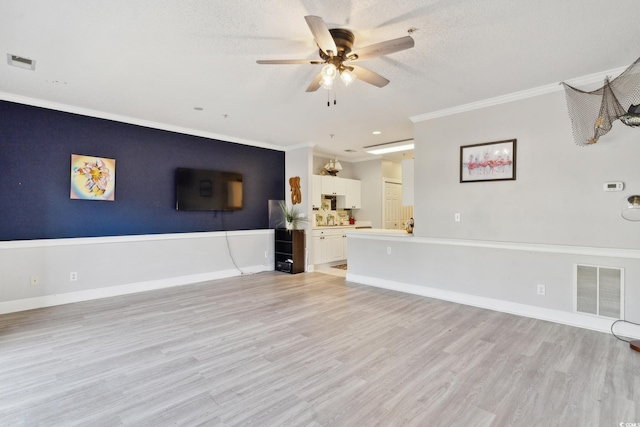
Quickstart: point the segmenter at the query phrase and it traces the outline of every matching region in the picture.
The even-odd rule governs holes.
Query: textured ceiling
[[[37,60],[36,72],[0,64],[0,98],[87,112],[106,117],[123,117],[142,123],[156,123],[194,133],[265,146],[291,146],[314,143],[319,152],[338,154],[341,159],[362,159],[364,146],[413,137],[411,117],[632,64],[638,56],[640,2],[636,0],[540,0],[535,2],[515,0],[426,0],[418,1],[334,0],[328,1],[294,0],[112,0],[108,1],[86,0],[7,0],[0,2],[0,54],[14,54]],[[256,59],[317,59],[317,49],[303,16],[316,15],[323,17],[329,28],[341,27],[351,29],[356,37],[354,48],[404,36],[414,26],[415,48],[358,63],[392,80],[388,86],[379,88],[357,81],[346,89],[339,81],[336,105],[327,106],[327,91],[321,89],[313,94],[304,91],[320,68],[312,65],[257,65]]]

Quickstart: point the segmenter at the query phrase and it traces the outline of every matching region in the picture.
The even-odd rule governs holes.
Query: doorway
[[[413,206],[402,206],[402,184],[399,182],[385,180],[383,194],[383,229],[404,229],[407,220],[413,217]]]

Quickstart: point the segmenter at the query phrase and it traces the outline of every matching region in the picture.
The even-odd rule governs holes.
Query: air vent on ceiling
[[[25,69],[31,70],[35,70],[36,61],[34,60],[18,56],[17,55],[7,54],[7,58],[8,64],[14,66]]]
[[[574,287],[575,291],[574,298],[574,307],[576,312],[616,319],[624,319],[624,304],[623,269],[583,265],[575,265]]]

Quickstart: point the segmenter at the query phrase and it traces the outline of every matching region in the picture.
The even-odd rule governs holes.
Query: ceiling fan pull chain
[[[330,91],[327,91],[327,106],[330,107]]]

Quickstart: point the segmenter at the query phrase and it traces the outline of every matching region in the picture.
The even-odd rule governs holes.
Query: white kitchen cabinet
[[[314,208],[321,208],[322,199],[322,195],[333,195],[337,196],[337,209],[360,209],[362,204],[361,195],[361,181],[359,180],[341,178],[333,176],[328,176],[314,175],[312,182],[312,204]]]
[[[312,230],[312,253],[311,258],[314,265],[346,260],[347,256],[347,241],[346,232],[351,228],[331,227]]]
[[[357,209],[361,208],[361,181],[357,180],[353,180],[349,179],[346,183],[345,205],[344,208],[347,209]]]
[[[313,264],[322,264],[327,263],[331,261],[331,238],[333,230],[313,230],[312,235],[312,260]]]
[[[346,183],[347,179],[346,179],[335,177],[334,187],[335,193],[335,195],[340,196],[346,195]]]
[[[313,175],[312,180],[311,197],[312,205],[313,209],[321,209],[322,197],[322,177],[319,175]]]
[[[330,243],[330,261],[338,261],[346,259],[344,252],[343,234],[341,230],[334,230],[338,232],[331,235],[329,239]]]
[[[345,179],[333,176],[320,176],[321,180],[321,193],[325,195],[329,195],[344,196],[346,192],[346,184]]]
[[[335,187],[334,183],[335,177],[327,176],[320,176],[321,180],[321,194],[326,195],[333,195],[335,191]]]

